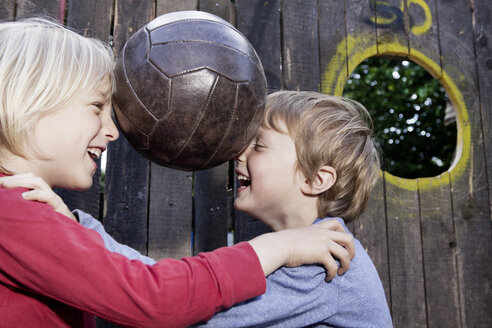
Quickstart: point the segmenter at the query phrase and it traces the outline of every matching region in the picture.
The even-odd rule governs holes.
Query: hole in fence
[[[343,95],[361,102],[370,112],[374,126],[375,139],[381,150],[382,169],[394,175],[405,178],[429,177],[438,175],[448,170],[453,160],[457,141],[457,130],[455,116],[455,111],[443,86],[436,80],[422,67],[406,59],[401,60],[389,59],[381,57],[373,57],[367,59],[357,67],[346,82]]]

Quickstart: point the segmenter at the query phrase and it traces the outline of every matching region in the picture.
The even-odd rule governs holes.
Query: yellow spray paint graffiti
[[[424,34],[429,30],[432,25],[432,17],[430,9],[427,3],[423,0],[407,0],[407,5],[409,9],[412,4],[419,6],[424,12],[425,16],[423,23],[419,25],[415,25],[411,26],[411,32],[416,35],[419,35]],[[401,9],[403,12],[404,8],[404,1],[402,1],[401,5]]]
[[[370,57],[377,55],[390,54],[410,59],[424,68],[435,77],[442,76],[438,79],[444,87],[455,107],[457,112],[457,122],[458,134],[455,160],[448,171],[453,179],[456,179],[464,173],[470,160],[471,140],[471,130],[467,108],[463,97],[457,85],[445,71],[441,72],[441,66],[419,51],[412,49],[408,54],[408,46],[394,42],[384,45],[385,53],[379,53],[375,44],[369,45],[365,44],[366,37],[347,36],[347,38],[338,44],[336,53],[327,66],[322,77],[321,91],[327,94],[342,95],[344,87],[349,75],[361,62]],[[425,190],[438,187],[444,183],[449,183],[448,177],[428,178],[410,179],[400,178],[385,172],[384,176],[387,182],[401,187],[408,190]],[[441,175],[447,175],[446,171]]]
[[[405,6],[405,0],[402,0],[399,8],[385,1],[372,1],[370,4],[372,9],[376,8],[376,17],[373,16],[368,20],[379,27],[384,28],[402,24],[405,16],[404,13],[409,11],[409,9],[412,5],[420,7],[424,14],[423,22],[417,24],[412,21],[410,25],[410,32],[416,35],[424,34],[429,30],[432,25],[432,18],[431,11],[427,3],[423,0],[406,0],[406,9]]]

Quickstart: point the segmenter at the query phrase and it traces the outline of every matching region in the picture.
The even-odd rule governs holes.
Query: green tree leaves
[[[400,177],[411,178],[435,176],[447,170],[452,161],[456,145],[456,123],[444,125],[444,119],[448,98],[442,85],[436,80],[423,68],[418,65],[406,60],[391,60],[383,58],[374,57],[366,60],[358,66],[346,83],[344,91],[345,96],[361,102],[370,112],[374,123],[375,138],[382,151],[382,169]]]

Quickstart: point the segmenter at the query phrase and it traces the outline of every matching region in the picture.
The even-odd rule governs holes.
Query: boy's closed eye
[[[104,110],[105,104],[106,103],[97,101],[92,103],[91,102],[91,107],[92,105],[95,109],[97,114],[99,114]]]
[[[267,147],[257,140],[253,144],[253,149],[256,151],[260,151],[262,149],[267,148]]]

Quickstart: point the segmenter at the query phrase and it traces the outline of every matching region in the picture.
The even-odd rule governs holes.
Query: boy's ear
[[[302,192],[307,195],[316,196],[324,192],[333,186],[337,178],[336,171],[333,167],[325,165],[320,168],[317,173],[314,179],[310,182],[305,180],[301,187]]]

